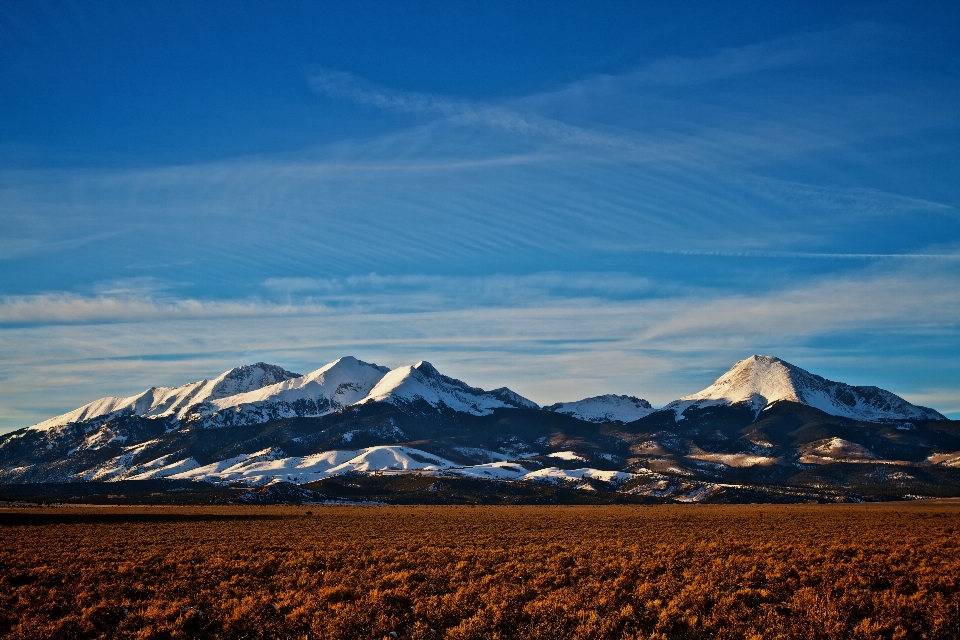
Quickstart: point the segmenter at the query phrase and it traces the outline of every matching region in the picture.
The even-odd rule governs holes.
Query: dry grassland
[[[0,510],[0,636],[19,638],[139,637],[143,638],[637,638],[960,638],[960,504],[944,502],[876,505],[585,507],[389,507],[83,508]]]

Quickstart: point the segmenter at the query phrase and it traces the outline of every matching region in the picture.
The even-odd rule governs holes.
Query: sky
[[[237,365],[265,361],[305,374],[345,354],[392,367],[428,360],[444,373],[488,389],[505,385],[543,405],[611,392],[644,397],[657,406],[700,389],[750,354],[774,355],[829,379],[881,387],[960,420],[960,39],[960,6],[955,3],[417,2],[12,2],[0,4],[0,432],[21,428],[94,400],[209,378]]]

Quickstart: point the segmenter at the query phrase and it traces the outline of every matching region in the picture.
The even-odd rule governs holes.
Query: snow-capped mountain
[[[128,415],[134,415],[149,418],[184,417],[199,404],[213,402],[255,390],[287,380],[297,378],[300,374],[293,373],[276,366],[260,362],[252,365],[243,365],[225,372],[213,379],[189,383],[175,388],[153,387],[137,395],[125,398],[105,397],[66,413],[41,422],[28,428],[34,430],[47,430],[68,424]]]
[[[653,413],[655,410],[648,401],[632,396],[607,394],[588,398],[574,402],[559,403],[543,407],[546,410],[573,416],[578,419],[594,423],[613,422],[625,423],[632,422]]]
[[[485,391],[444,375],[426,361],[392,370],[347,356],[303,376],[263,363],[234,368],[218,377],[173,388],[153,388],[131,398],[106,398],[30,427],[0,436],[0,484],[143,481],[212,483],[219,486],[339,482],[335,477],[351,473],[351,488],[363,474],[418,474],[476,480],[556,482],[587,490],[604,484],[651,498],[706,500],[718,486],[734,492],[740,484],[824,487],[842,477],[847,485],[897,481],[898,496],[938,490],[936,482],[956,482],[960,496],[960,424],[876,387],[856,387],[827,380],[776,358],[755,355],[737,364],[705,390],[655,410],[646,400],[631,396],[604,395],[542,408],[506,388]],[[876,465],[892,465],[890,474]]]
[[[182,424],[210,428],[257,424],[294,417],[320,417],[352,405],[380,402],[406,406],[422,402],[438,410],[447,409],[483,416],[499,408],[539,408],[536,404],[505,387],[489,391],[472,387],[461,381],[442,374],[426,361],[394,370],[346,356],[305,375],[294,374],[274,365],[262,363],[237,367],[209,381],[204,380],[173,388],[155,387],[130,398],[103,398],[28,428],[34,430],[45,430],[73,423],[91,424],[122,416],[136,416],[144,418],[171,418]]]
[[[219,427],[260,423],[294,417],[319,417],[364,400],[370,392],[390,370],[386,367],[361,361],[347,355],[311,373],[242,393],[215,399],[196,405],[188,415],[184,416],[189,423],[207,427]]]
[[[486,415],[499,408],[517,408],[538,409],[538,405],[504,387],[491,391],[471,387],[463,382],[441,374],[429,362],[421,361],[415,365],[398,368],[386,374],[364,399],[360,400],[358,404],[369,402],[386,402],[403,406],[423,401],[435,408],[446,408],[475,415]]]
[[[402,406],[423,402],[438,410],[449,409],[483,416],[498,408],[538,408],[536,404],[505,388],[488,391],[472,387],[459,380],[443,375],[426,361],[392,370],[347,356],[306,375],[248,392],[199,404],[185,417],[188,423],[206,427],[218,427],[253,424],[294,417],[319,417],[353,405],[381,402]]]
[[[930,408],[914,405],[888,391],[872,386],[854,386],[825,379],[772,356],[754,355],[738,362],[708,388],[670,403],[663,408],[674,411],[679,420],[689,408],[743,404],[753,409],[756,414],[774,403],[785,400],[817,408],[825,413],[864,421],[919,420],[946,420],[944,416]]]

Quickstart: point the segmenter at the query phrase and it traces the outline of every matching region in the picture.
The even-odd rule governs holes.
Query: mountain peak
[[[421,361],[414,365],[413,364],[413,369],[428,377],[434,378],[439,377],[442,375],[432,364],[426,361]]]
[[[352,356],[342,356],[305,375],[304,377],[314,377],[323,373],[331,370],[351,368],[368,364],[363,362]]]
[[[294,378],[299,378],[301,374],[290,372],[278,366],[260,362],[250,365],[242,365],[229,370],[212,380],[212,387],[207,398],[212,399],[218,399],[255,390]]]
[[[773,403],[786,400],[814,407],[832,415],[868,421],[915,419],[946,419],[942,415],[931,409],[914,405],[892,393],[873,386],[855,386],[828,380],[773,356],[753,355],[738,362],[706,389],[668,404],[664,409],[673,409],[679,420],[688,408],[740,404],[747,405],[757,413]]]
[[[397,368],[386,374],[362,402],[388,402],[400,405],[423,402],[437,408],[443,407],[476,415],[486,415],[498,408],[537,408],[536,404],[504,387],[491,392],[470,386],[462,381],[442,374],[429,362],[421,361],[414,365]]]
[[[360,360],[353,356],[343,356],[312,373],[307,375],[308,377],[336,369],[354,369],[367,367],[375,369],[385,374],[391,370],[387,367],[378,365]]]
[[[573,402],[558,403],[544,407],[545,410],[564,414],[583,420],[596,423],[611,422],[629,423],[644,417],[655,411],[648,401],[632,396],[608,394],[586,398]]]
[[[292,417],[318,417],[332,412],[359,401],[380,381],[389,370],[385,367],[361,361],[351,356],[344,356],[304,376],[281,380],[273,384],[215,399],[197,407],[189,419],[204,425],[222,427]]]
[[[514,406],[518,408],[539,409],[539,405],[506,387],[502,387],[486,392],[499,399],[508,405]]]

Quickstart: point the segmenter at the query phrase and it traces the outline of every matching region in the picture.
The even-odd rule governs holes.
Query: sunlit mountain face
[[[154,387],[131,398],[104,398],[0,438],[0,478],[7,483],[114,483],[128,481],[164,481],[228,487],[303,485],[307,492],[335,478],[430,477],[481,482],[473,490],[502,495],[505,482],[602,492],[614,499],[710,501],[756,500],[758,495],[773,501],[834,500],[953,494],[960,490],[960,427],[937,411],[909,403],[893,393],[874,387],[855,387],[823,378],[773,356],[752,356],[738,362],[707,389],[656,408],[642,398],[610,394],[542,407],[503,386],[489,392],[443,374],[427,362],[392,369],[345,356],[304,376],[264,363],[237,367],[214,378],[171,388]]]

